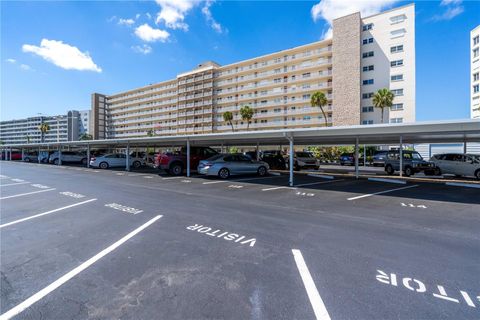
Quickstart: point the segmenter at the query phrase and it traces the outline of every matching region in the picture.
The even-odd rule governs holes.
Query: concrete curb
[[[368,178],[369,181],[373,181],[382,182],[398,184],[405,184],[408,183],[404,180],[389,179],[383,178]]]

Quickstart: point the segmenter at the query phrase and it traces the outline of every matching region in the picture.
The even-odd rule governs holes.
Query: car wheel
[[[228,169],[227,168],[223,168],[219,170],[218,175],[219,177],[223,179],[227,179],[230,175],[230,173]]]
[[[391,165],[387,165],[385,168],[385,170],[388,175],[392,175],[394,174],[394,170],[392,166]]]
[[[476,178],[480,180],[480,169],[479,169],[477,170],[476,170],[474,175],[475,175]]]
[[[412,168],[407,166],[404,171],[404,175],[407,177],[411,176],[412,174],[413,176],[413,172]]]
[[[53,160],[54,165],[58,165],[59,163],[59,159],[54,159],[54,162]]]
[[[257,173],[260,176],[265,176],[267,174],[267,170],[265,166],[262,166],[258,168]]]
[[[26,162],[30,162],[30,158],[25,158],[24,161]]]
[[[87,164],[87,160],[88,159],[84,158],[81,160],[81,164],[86,165]]]
[[[100,168],[103,169],[108,169],[109,166],[107,162],[101,162],[99,165]]]
[[[169,171],[171,175],[179,176],[183,174],[183,165],[180,163],[173,163],[170,167]]]
[[[439,176],[442,174],[441,169],[438,167],[436,167],[433,171],[434,175]]]
[[[132,165],[133,165],[134,168],[139,168],[141,165],[142,164],[138,161],[134,161]]]

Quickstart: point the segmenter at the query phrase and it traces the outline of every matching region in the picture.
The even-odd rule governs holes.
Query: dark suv
[[[158,154],[155,159],[155,168],[159,169],[164,170],[168,173],[174,175],[182,175],[187,165],[187,156],[186,147],[182,147],[180,151],[172,153],[166,153]],[[196,170],[199,164],[200,160],[205,160],[213,156],[218,154],[216,151],[209,147],[204,147],[196,146],[190,148],[190,169]]]
[[[420,154],[416,151],[404,150],[403,152],[402,169],[406,177],[410,176],[422,171],[428,175],[432,175],[435,169],[435,165],[431,162],[425,161]],[[392,175],[396,171],[400,171],[400,154],[399,150],[392,150],[387,153],[385,161],[385,170],[387,174]]]

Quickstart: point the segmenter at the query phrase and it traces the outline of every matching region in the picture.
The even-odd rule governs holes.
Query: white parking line
[[[57,189],[53,188],[51,189],[46,189],[38,191],[31,192],[27,193],[19,194],[10,196],[2,197],[0,199],[1,200],[12,198],[24,196],[28,195],[33,194],[44,192],[56,190]]]
[[[210,184],[225,183],[229,181],[207,181],[209,182],[203,182],[202,184]]]
[[[230,182],[234,182],[249,181],[261,180],[268,179],[277,178],[280,176],[267,176],[263,177],[256,177],[248,178],[238,179],[230,180]]]
[[[183,176],[176,176],[172,177],[162,178],[162,180],[169,180],[173,179],[186,178]]]
[[[279,186],[281,187],[275,187],[262,189],[262,191],[270,191],[280,189],[291,189],[291,187],[283,186]]]
[[[390,179],[382,178],[368,178],[369,181],[385,182],[390,183],[402,184],[406,184],[407,182],[403,180]]]
[[[329,179],[334,179],[334,177],[332,176],[327,175],[311,174],[307,174],[307,176],[320,178]]]
[[[76,203],[71,205],[56,209],[52,210],[42,213],[31,216],[17,220],[4,224],[0,225],[0,228],[2,228],[15,224],[29,220],[40,217],[46,215],[63,210],[80,205],[91,202],[96,200],[98,199],[91,199],[82,202]]]
[[[360,196],[350,198],[346,199],[349,200],[349,201],[358,199],[368,197],[375,195],[387,193],[399,190],[401,190],[416,187],[420,186],[418,185],[412,185],[410,186],[404,187],[387,190],[374,193],[362,195]]]
[[[337,179],[339,180],[326,181],[310,183],[308,183],[296,185],[294,186],[297,187],[308,186],[313,185],[324,184],[336,182],[344,181],[344,179]]]
[[[474,188],[480,188],[480,184],[458,183],[454,183],[449,182],[445,183],[446,185],[451,186],[467,187]]]
[[[154,177],[152,176],[144,176],[144,178],[148,179],[152,179]]]
[[[19,314],[67,282],[102,258],[116,249],[133,237],[162,217],[162,215],[158,215],[147,222],[100,252],[77,267],[50,284],[21,303],[0,316],[0,320],[5,320],[10,319]]]
[[[317,320],[330,320],[330,317],[322,299],[316,287],[312,277],[304,260],[301,251],[296,249],[291,249],[299,272],[306,290]]]
[[[15,185],[27,184],[30,182],[26,181],[28,182],[23,182],[13,183],[0,185],[0,187],[12,186]]]

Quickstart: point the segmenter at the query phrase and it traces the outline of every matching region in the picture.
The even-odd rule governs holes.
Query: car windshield
[[[422,156],[418,153],[416,152],[415,152],[411,154],[413,159],[416,160],[423,160]]]
[[[298,157],[302,157],[307,158],[313,157],[314,156],[310,153],[306,152],[296,152],[296,156]]]

